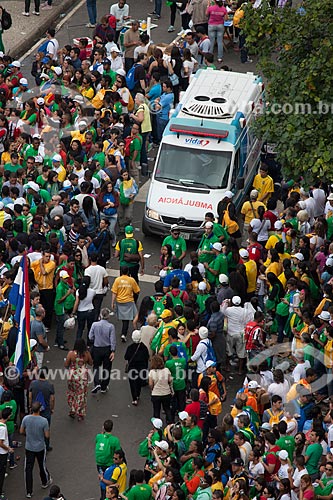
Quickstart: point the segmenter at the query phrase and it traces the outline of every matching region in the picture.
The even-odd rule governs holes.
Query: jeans
[[[7,462],[8,457],[8,453],[4,453],[6,454],[0,454],[0,496],[3,492],[3,486],[5,477]]]
[[[244,34],[242,33],[240,33],[239,38],[239,45],[240,53],[241,63],[246,63],[248,58],[248,53],[245,43],[246,45],[246,39]]]
[[[39,13],[40,5],[40,0],[34,0],[35,10],[35,12]],[[28,13],[29,13],[31,0],[25,0],[25,12]]]
[[[82,337],[84,332],[85,324],[87,323],[88,334],[89,333],[91,326],[95,319],[95,312],[93,308],[92,310],[86,311],[78,311],[77,313],[78,327],[76,337],[78,339]]]
[[[278,314],[276,314],[276,318],[278,326],[278,337],[277,342],[279,343],[283,343],[284,337],[284,330],[288,316],[282,316]]]
[[[92,24],[96,24],[97,17],[97,13],[96,0],[86,0],[86,4],[88,13],[89,21]]]
[[[118,216],[116,212],[114,215],[107,215],[103,214],[103,218],[109,221],[109,230],[111,237],[111,243],[112,245],[116,243],[116,239],[115,228],[117,221]]]
[[[65,331],[64,324],[66,317],[65,313],[61,315],[56,315],[56,334],[55,343],[59,345],[57,346],[61,346],[64,345],[64,333]]]
[[[161,406],[162,406],[166,416],[166,420],[167,424],[173,423],[172,422],[172,417],[170,405],[171,405],[171,394],[163,396],[153,396],[152,394],[151,398],[153,406],[153,414],[154,418],[160,418]]]
[[[168,119],[164,119],[160,118],[159,114],[157,115],[156,116],[156,123],[157,129],[156,134],[158,143],[161,141],[164,130],[168,122]]]
[[[224,25],[208,25],[208,35],[210,40],[211,46],[210,50],[212,54],[214,50],[215,40],[217,40],[218,52],[218,59],[222,59],[223,57],[223,43],[224,29]]]
[[[46,485],[49,480],[50,475],[46,467],[46,449],[37,452],[31,451],[26,449],[25,466],[25,474],[26,492],[32,494],[33,490],[33,470],[36,457],[37,459],[42,485]]]
[[[14,452],[9,454],[9,462],[10,466],[13,466],[15,462],[15,456]],[[13,447],[13,443],[14,433],[8,435],[9,446],[12,447]]]
[[[102,390],[106,390],[109,384],[112,365],[112,363],[109,358],[111,353],[110,347],[93,347],[92,354],[93,359],[94,381],[94,386],[100,385]],[[100,369],[102,366],[102,374]]]
[[[126,74],[133,65],[134,63],[134,58],[131,58],[125,57],[125,68]]]
[[[155,0],[155,10],[154,8],[155,13],[159,16],[161,15],[162,4],[162,0]]]

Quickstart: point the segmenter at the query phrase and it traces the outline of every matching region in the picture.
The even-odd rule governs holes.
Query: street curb
[[[55,27],[60,18],[60,14],[67,13],[68,9],[72,6],[73,7],[78,4],[80,0],[62,0],[60,5],[55,5],[51,11],[47,11],[48,15],[46,19],[41,19],[40,18],[41,22],[37,29],[30,33],[25,36],[24,40],[20,40],[5,54],[9,55],[15,59],[19,59],[30,47],[40,39],[44,37],[47,29],[51,27]],[[11,29],[15,29],[15,24]]]

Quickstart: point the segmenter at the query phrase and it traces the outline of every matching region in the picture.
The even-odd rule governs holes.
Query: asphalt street
[[[51,443],[53,450],[47,455],[47,465],[55,483],[60,485],[63,493],[68,500],[94,500],[99,498],[99,487],[94,458],[94,439],[96,434],[101,431],[103,421],[111,417],[114,422],[114,434],[118,436],[122,446],[126,453],[129,469],[143,466],[143,460],[137,454],[138,443],[146,436],[150,427],[151,407],[149,389],[145,387],[138,407],[132,407],[128,382],[124,373],[124,355],[126,344],[120,343],[120,324],[115,320],[118,342],[117,350],[113,368],[119,372],[113,374],[108,394],[94,396],[89,393],[87,418],[82,422],[74,421],[68,417],[68,410],[66,400],[66,381],[62,379],[60,372],[54,381],[56,396],[56,405],[51,426]],[[145,238],[141,232],[141,223],[147,186],[145,177],[141,184],[141,189],[134,213],[133,225],[135,229],[135,237],[142,240],[146,257],[146,275],[141,278],[141,297],[152,294],[154,282],[158,274],[157,268],[161,239],[155,238]],[[63,25],[57,36],[61,47],[76,37],[88,35],[92,32],[84,27],[88,19],[85,4]],[[23,473],[24,463],[24,448],[16,449],[16,455],[20,455],[19,466],[10,472],[5,481],[5,492],[10,500],[23,500],[25,496]],[[164,3],[161,21],[158,28],[152,32],[154,42],[170,42],[176,35],[167,33],[169,22],[169,9]],[[153,3],[145,0],[129,0],[130,14],[134,17],[141,19],[149,12],[153,10]],[[65,353],[54,346],[44,358],[48,367],[54,369],[63,367]],[[239,61],[239,55],[230,50],[225,55],[225,63],[232,67],[234,71],[244,71]],[[42,490],[36,464],[34,479],[34,499],[41,500],[46,496],[46,491]],[[233,379],[228,381],[229,395],[224,407],[225,412],[241,381],[235,374]],[[102,0],[97,2],[99,17],[109,11],[110,2]],[[34,53],[22,62],[24,74],[29,74]],[[69,347],[73,347],[75,332],[67,330],[66,337]],[[120,265],[113,259],[109,263],[110,272],[113,276]],[[53,346],[55,333],[53,329],[49,336],[49,344]],[[110,293],[103,302],[105,306],[110,306]],[[254,65],[247,64],[246,71],[255,71]],[[175,29],[180,30],[180,20],[178,16]],[[192,244],[189,250],[196,247]],[[113,278],[109,278],[112,285]]]

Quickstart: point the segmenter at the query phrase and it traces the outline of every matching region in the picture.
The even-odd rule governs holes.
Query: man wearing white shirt
[[[312,192],[312,196],[315,202],[314,217],[316,218],[323,215],[325,210],[326,199],[326,195],[324,190],[320,187],[321,183],[322,182],[318,181],[314,183]]]
[[[58,60],[58,57],[59,43],[55,37],[55,29],[51,28],[49,28],[46,33],[47,37],[49,41],[46,48],[46,56],[50,57],[51,60],[56,61]]]
[[[295,357],[297,363],[292,373],[292,377],[293,377],[295,383],[297,383],[302,379],[306,377],[306,370],[311,367],[310,363],[308,360],[304,361],[304,354],[302,350],[297,350],[295,353],[294,357]]]
[[[117,43],[119,36],[121,30],[122,30],[124,23],[127,19],[130,19],[129,12],[129,7],[127,3],[126,5],[126,0],[119,0],[117,4],[115,4],[111,5],[110,10],[110,14],[116,17],[116,36],[115,40]]]
[[[239,296],[235,296],[230,300],[225,300],[221,306],[221,311],[228,320],[227,333],[227,355],[228,357],[227,366],[230,370],[230,360],[235,350],[239,363],[239,373],[241,374],[243,369],[246,357],[245,352],[245,344],[243,340],[243,333],[247,320],[245,311],[243,307],[241,307],[241,299]]]
[[[299,500],[300,483],[301,477],[308,473],[305,467],[305,459],[304,455],[300,455],[295,457],[294,462],[296,467],[294,473],[292,468],[288,468],[288,476],[290,481],[291,489],[291,500]]]

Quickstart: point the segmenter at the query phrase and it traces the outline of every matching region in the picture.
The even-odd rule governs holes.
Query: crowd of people
[[[89,28],[94,28],[92,48],[84,36],[77,45],[60,47],[52,27],[47,31],[47,41],[40,46],[31,70],[36,85],[30,85],[19,61],[0,53],[0,283],[1,334],[0,339],[0,498],[6,498],[3,489],[6,473],[18,467],[15,454],[17,431],[25,436],[25,486],[27,499],[33,496],[33,467],[37,459],[43,489],[53,482],[46,465],[46,453],[51,451],[50,430],[56,393],[43,358],[53,348],[66,352],[68,416],[82,423],[87,414],[89,374],[93,373],[92,394],[107,394],[118,338],[126,345],[124,358],[133,407],[138,407],[148,384],[152,406],[151,429],[140,444],[138,453],[145,461],[143,469],[127,471],[126,455],[113,431],[113,420],[105,420],[102,433],[96,435],[96,463],[102,498],[133,500],[183,500],[192,498],[202,500],[296,500],[333,500],[333,243],[333,191],[321,180],[306,188],[299,179],[286,179],[276,185],[271,165],[262,162],[248,197],[237,214],[232,191],[227,191],[214,212],[204,214],[202,239],[190,253],[177,224],[163,240],[158,265],[159,277],[149,295],[140,298],[140,277],[146,269],[142,242],[137,239],[132,225],[137,193],[148,172],[149,152],[159,144],[171,110],[198,68],[214,68],[214,45],[217,41],[217,63],[223,63],[224,24],[233,9],[235,28],[243,12],[218,1],[169,2],[171,17],[169,32],[173,32],[178,8],[183,23],[179,40],[162,50],[153,45],[138,21],[130,20],[128,4],[120,0],[97,25],[94,1],[88,2]],[[13,367],[19,329],[9,296],[22,261],[29,266],[31,358],[21,378],[9,376],[8,368]],[[107,268],[111,258],[119,259],[120,275],[111,282]],[[237,30],[242,62],[248,62],[244,37]],[[64,498],[57,484],[51,486],[48,500]],[[160,20],[161,2],[156,0],[153,18]],[[70,328],[76,339],[70,350],[66,330]],[[122,326],[118,335],[112,321],[114,313]],[[30,2],[26,2],[25,15],[29,12]]]

